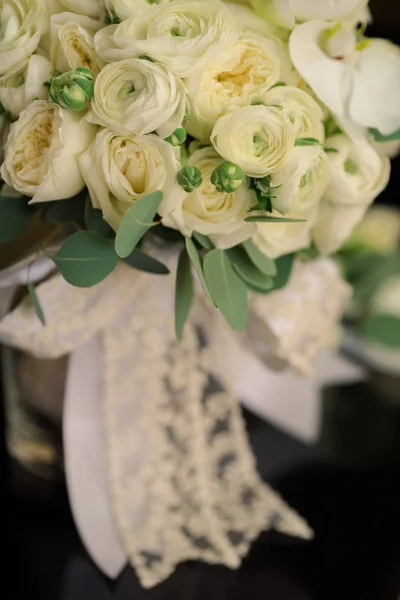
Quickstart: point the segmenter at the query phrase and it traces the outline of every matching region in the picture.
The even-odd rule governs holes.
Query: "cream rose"
[[[187,127],[190,134],[199,139],[208,139],[217,120],[231,110],[251,104],[252,99],[260,97],[279,81],[280,75],[280,59],[277,44],[273,41],[255,33],[248,32],[242,35],[224,51],[200,74],[196,70],[193,75],[185,81],[188,90],[191,104],[190,119]]]
[[[284,111],[277,108],[258,105],[240,108],[218,120],[212,132],[211,141],[218,153],[226,160],[234,163],[241,167],[246,175],[253,177],[263,177],[272,173],[279,171],[294,146],[295,138],[295,130],[289,118]]]
[[[104,0],[60,0],[61,2],[68,10],[80,15],[96,18],[103,16],[104,12]]]
[[[385,156],[380,154],[366,142],[355,142],[345,135],[336,135],[326,140],[326,146],[337,151],[328,153],[331,181],[325,195],[325,200],[333,204],[362,206],[371,203],[383,190],[388,184],[390,173],[390,160]]]
[[[109,64],[101,72],[96,81],[92,103],[92,111],[88,116],[89,120],[109,128],[121,134],[146,134],[155,131],[163,138],[170,136],[175,130],[180,127],[185,116],[187,105],[186,89],[181,80],[162,65],[141,59],[131,59]]]
[[[60,14],[56,14],[51,17],[50,38],[50,59],[55,68],[63,72],[75,69],[80,66],[88,68],[97,76],[104,63],[97,55],[94,48],[94,35],[99,30],[100,26],[99,22],[88,17],[72,13],[65,12]]]
[[[216,56],[222,47],[226,46],[231,40],[234,32],[240,31],[240,28],[227,8],[217,0],[188,0],[158,5],[154,4],[147,10],[139,8],[134,12],[132,17],[117,25],[111,25],[99,31],[95,37],[95,46],[98,53],[104,60],[111,62],[144,55],[164,65],[181,77],[188,77],[194,68],[200,68]]]
[[[313,137],[322,142],[325,138],[323,121],[325,116],[322,109],[317,103],[308,93],[294,86],[277,86],[259,98],[267,105],[276,106],[282,106],[294,126],[296,137]]]
[[[256,246],[269,257],[273,259],[294,252],[307,248],[311,242],[311,232],[312,228],[315,224],[318,214],[318,207],[314,207],[309,210],[290,213],[285,215],[286,218],[290,218],[303,220],[303,222],[261,223],[256,223],[256,231],[252,239]],[[273,211],[272,216],[279,217],[283,215],[277,211]]]
[[[48,28],[48,15],[46,7],[46,3],[41,0],[3,0],[0,4],[0,74],[4,74],[12,70],[22,68],[23,64],[35,51],[39,44],[41,36],[45,33]]]
[[[238,244],[250,238],[255,229],[254,224],[247,223],[243,220],[248,216],[248,211],[256,202],[255,193],[249,189],[249,183],[246,178],[239,189],[233,193],[219,192],[211,182],[211,173],[223,162],[213,148],[208,147],[194,151],[189,160],[190,165],[198,168],[202,172],[203,181],[201,185],[192,192],[181,197],[181,201],[175,204],[169,212],[160,211],[164,225],[180,230],[184,235],[189,236],[195,231],[210,237],[217,248],[228,248]]]
[[[286,214],[298,211],[306,211],[316,206],[321,200],[330,180],[330,175],[327,155],[320,146],[294,147],[287,161],[279,172],[271,176],[271,184],[275,198],[272,199],[272,206],[282,214]]]
[[[0,76],[0,101],[3,107],[13,118],[17,118],[22,111],[35,99],[40,99],[44,100],[48,98],[48,90],[44,83],[50,80],[53,70],[52,64],[44,57],[37,55],[32,55],[26,62],[22,69]]]
[[[46,101],[38,100],[30,104],[11,127],[4,151],[5,159],[1,169],[1,174],[6,183],[21,193],[32,197],[32,203],[51,201],[71,197],[83,189],[84,183],[78,164],[79,155],[90,145],[96,130],[94,126],[82,120],[80,115],[61,108],[57,105]]]
[[[89,191],[93,206],[102,210],[103,217],[116,232],[125,213],[136,200],[155,191],[160,190],[165,194],[158,212],[167,211],[172,204],[178,203],[183,191],[176,182],[176,175],[181,166],[179,162],[176,149],[156,135],[128,135],[122,136],[106,129],[98,133],[90,148],[81,156],[80,161],[81,170]]]

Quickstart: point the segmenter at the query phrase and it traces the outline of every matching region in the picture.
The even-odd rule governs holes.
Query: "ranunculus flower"
[[[217,151],[224,159],[240,166],[246,175],[253,177],[262,177],[279,171],[294,146],[295,138],[295,131],[294,127],[285,111],[277,108],[259,105],[240,108],[220,118],[217,122],[212,132],[211,141]]]
[[[43,0],[2,0],[0,7],[0,21],[1,25],[0,46],[0,74],[4,74],[12,70],[17,70],[23,67],[23,63],[34,53],[39,44],[41,36],[45,33],[48,28],[48,16],[46,4]]]
[[[98,53],[104,60],[111,62],[144,55],[166,66],[181,77],[188,77],[195,68],[201,68],[203,64],[207,64],[225,46],[231,41],[233,33],[242,30],[227,8],[217,0],[187,0],[158,5],[154,4],[148,9],[138,8],[130,18],[117,25],[111,25],[99,31],[95,37],[95,46]]]
[[[192,77],[188,78],[185,82],[189,92],[189,97],[191,104],[190,119],[187,127],[190,134],[199,139],[209,138],[216,121],[225,114],[236,108],[249,105],[253,99],[261,96],[280,80],[280,56],[277,44],[272,40],[251,32],[247,32],[242,35],[208,65],[202,73],[195,71]]]
[[[171,205],[170,210],[160,210],[164,225],[180,230],[184,235],[189,236],[195,231],[207,235],[218,248],[229,248],[250,238],[255,229],[254,224],[243,221],[248,215],[248,210],[256,203],[255,194],[249,188],[249,183],[246,177],[238,190],[232,193],[218,192],[216,188],[211,182],[211,173],[223,162],[212,147],[196,150],[189,158],[189,165],[196,167],[201,171],[203,179],[202,184],[190,193],[182,195],[179,201]]]
[[[116,232],[125,213],[136,200],[158,190],[163,191],[164,197],[158,212],[168,211],[170,206],[179,203],[179,197],[184,193],[176,181],[176,175],[181,166],[178,159],[179,151],[156,135],[119,135],[109,130],[105,129],[98,133],[90,148],[81,156],[80,161],[81,170],[89,190],[93,206],[102,210],[103,217]]]
[[[340,56],[331,56],[321,44],[327,31],[327,23],[323,21],[312,21],[295,28],[290,39],[290,54],[295,67],[314,91],[318,98],[336,115],[342,119],[348,119],[362,126],[378,129],[382,134],[387,135],[400,128],[400,49],[389,41],[378,39],[368,39],[363,43],[349,50],[347,42],[343,45],[343,52],[335,52]]]
[[[158,0],[154,2],[147,0],[105,0],[105,7],[111,19],[114,17],[122,21],[130,17],[135,14],[138,8],[147,9],[151,8],[154,3],[158,5],[176,1],[177,0]]]
[[[21,114],[18,120],[11,125],[10,132],[4,149],[5,159],[1,169],[1,174],[6,183],[21,193],[32,197],[32,203],[56,200],[74,196],[84,188],[84,182],[78,164],[78,158],[91,142],[96,130],[94,126],[81,119],[76,113],[61,108],[57,105],[43,100],[37,100],[30,104]]]
[[[61,2],[68,10],[80,15],[96,18],[103,16],[105,10],[104,5],[104,0],[60,0]]]
[[[8,72],[6,75],[0,76],[0,101],[5,110],[13,117],[17,118],[22,111],[35,99],[40,99],[44,100],[48,98],[48,90],[44,83],[49,81],[53,70],[52,64],[44,57],[37,55],[32,55],[26,62],[23,67],[15,72]]]
[[[122,134],[146,134],[156,131],[163,138],[167,137],[180,127],[184,118],[187,106],[186,88],[179,78],[163,66],[144,59],[129,59],[107,65],[97,78],[92,103],[92,112],[87,116],[91,121],[102,125]]]
[[[339,204],[334,204],[327,201],[321,202],[317,220],[312,232],[313,239],[319,251],[323,255],[330,255],[340,249],[343,244],[350,236],[353,230],[363,219],[369,204],[354,206]]]
[[[304,220],[300,222],[264,223],[256,223],[256,231],[252,239],[256,246],[269,257],[274,259],[287,254],[307,248],[311,242],[311,230],[315,223],[318,213],[318,207],[315,206],[309,210],[293,212],[284,215],[286,218],[290,218]],[[272,211],[271,216],[281,217],[283,214],[277,211]]]
[[[388,183],[390,175],[390,162],[387,157],[377,152],[372,146],[365,142],[355,142],[345,135],[340,134],[329,138],[326,142],[326,146],[335,150],[328,153],[331,180],[324,197],[325,200],[334,204],[360,206],[370,204],[384,189]]]
[[[324,116],[323,110],[311,96],[306,92],[294,86],[277,86],[259,98],[267,105],[274,106],[282,106],[289,117],[294,126],[296,137],[311,137],[323,141],[325,137],[323,124]]]
[[[296,22],[302,22],[311,20],[322,19],[336,21],[352,20],[353,21],[362,20],[367,14],[366,6],[369,0],[263,0],[250,0],[250,3],[258,14],[268,21],[276,23],[277,25],[291,29],[295,26]]]
[[[101,26],[99,22],[86,16],[79,14],[65,12],[60,14],[56,14],[51,17],[50,36],[50,58],[55,68],[63,72],[75,69],[80,66],[89,68],[96,76],[99,72],[104,63],[97,55],[94,48],[94,36]]]
[[[272,207],[284,214],[308,210],[316,206],[321,200],[330,180],[330,175],[327,155],[320,146],[301,146],[293,149],[288,159],[279,172],[271,176],[271,185],[273,189]]]

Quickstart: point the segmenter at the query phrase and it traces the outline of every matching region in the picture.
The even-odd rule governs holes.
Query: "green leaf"
[[[192,235],[202,248],[210,250],[214,248],[214,246],[208,237],[204,236],[204,235],[194,231]]]
[[[185,247],[183,248],[179,257],[176,279],[175,298],[175,326],[176,336],[179,341],[182,337],[183,332],[194,298],[194,284],[191,269],[191,263]]]
[[[339,153],[339,150],[337,148],[331,147],[325,147],[324,150],[326,153]]]
[[[275,261],[266,256],[263,252],[259,250],[255,244],[250,240],[248,240],[242,244],[250,258],[254,264],[260,271],[266,275],[273,277],[277,274],[277,270],[276,266]]]
[[[258,269],[254,264],[245,250],[239,246],[237,246],[226,251],[235,270],[244,283],[251,288],[264,293],[270,290],[274,287],[273,279]]]
[[[115,248],[118,255],[122,258],[129,256],[145,233],[149,229],[153,226],[153,220],[164,195],[160,190],[148,195],[137,200],[125,214],[120,224],[115,241]]]
[[[74,234],[69,237],[58,252],[52,258],[64,278],[72,285],[79,287],[90,287],[98,283],[107,277],[114,269],[118,261],[112,242],[95,232],[82,231]]]
[[[274,290],[278,290],[284,288],[287,284],[290,278],[292,272],[294,261],[295,255],[291,254],[280,257],[276,260],[277,274],[274,280]]]
[[[384,142],[395,141],[400,139],[400,129],[391,133],[392,134],[385,135],[381,134],[377,129],[370,129],[369,131],[370,133],[377,142]]]
[[[277,217],[262,215],[258,215],[260,216],[250,216],[246,218],[245,219],[246,222],[267,222],[271,223],[290,222],[295,223],[304,222],[307,220],[303,219],[296,219],[281,217]]]
[[[178,231],[160,224],[161,225],[156,225],[151,228],[151,234],[165,241],[173,243],[180,242],[184,240],[184,236]]]
[[[241,332],[245,327],[248,315],[248,303],[247,290],[246,286],[236,273],[226,253],[221,250],[212,250],[206,256],[204,262],[204,272],[206,280],[215,303],[233,329]]]
[[[393,315],[388,315],[383,314],[379,315],[373,315],[367,318],[362,322],[361,329],[363,336],[371,340],[392,348],[400,348],[400,318]]]
[[[44,207],[42,219],[45,224],[52,226],[67,222],[73,221],[80,225],[84,226],[85,222],[85,197],[82,193],[71,198],[57,201],[50,203]]]
[[[333,117],[330,116],[329,118],[325,120],[324,125],[325,133],[325,137],[328,138],[341,133],[343,132],[337,124]]]
[[[203,262],[201,257],[192,239],[186,236],[185,241],[186,249],[192,263],[197,273],[202,286],[206,294],[210,301],[214,304],[214,301],[205,278],[203,268]]]
[[[28,282],[27,287],[29,295],[30,300],[35,312],[44,327],[46,324],[45,317],[39,300],[36,291],[34,284],[32,282]]]
[[[297,138],[294,145],[297,146],[311,146],[320,144],[320,142],[318,139],[310,137],[299,137],[301,138]]]
[[[86,199],[85,206],[85,210],[84,217],[86,226],[89,231],[93,231],[98,233],[103,236],[109,238],[113,238],[115,234],[113,230],[104,219],[101,209],[96,209],[93,207],[89,194]]]
[[[162,263],[153,257],[147,254],[140,250],[136,249],[129,256],[123,259],[129,266],[138,270],[154,274],[163,275],[169,274],[169,269]]]
[[[33,212],[32,208],[28,204],[29,198],[21,196],[0,197],[0,243],[8,242],[23,234],[28,227],[30,223]]]

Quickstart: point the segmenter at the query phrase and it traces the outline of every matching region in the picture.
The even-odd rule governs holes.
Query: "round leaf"
[[[156,259],[149,255],[137,249],[135,249],[132,254],[125,258],[123,260],[133,268],[142,271],[154,274],[162,275],[166,275],[170,272],[168,268],[162,263]]]
[[[0,195],[0,242],[5,243],[10,241],[23,234],[29,225],[34,210],[28,204],[29,199],[22,196],[13,196],[1,197]]]
[[[156,191],[137,200],[125,214],[119,226],[115,242],[115,248],[117,253],[121,258],[125,258],[131,254],[140,240],[149,228],[153,227],[153,221],[163,197],[162,191]]]
[[[118,261],[112,242],[95,232],[83,231],[74,234],[68,238],[56,255],[52,258],[63,277],[72,285],[79,287],[90,287],[98,283],[107,277],[114,269]]]
[[[258,269],[251,260],[245,250],[240,247],[236,247],[227,251],[227,253],[235,270],[244,283],[254,289],[264,292],[271,290],[274,286],[273,279]]]

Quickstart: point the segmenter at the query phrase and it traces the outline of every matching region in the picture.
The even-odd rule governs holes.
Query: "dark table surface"
[[[3,448],[1,459],[2,471],[2,538],[5,557],[0,596],[9,600],[132,600],[340,600],[396,600],[400,591],[400,406],[387,403],[370,391],[367,385],[361,384],[335,390],[324,399],[322,436],[319,445],[307,446],[247,412],[245,416],[252,445],[258,460],[259,470],[309,522],[315,531],[315,539],[309,543],[283,537],[273,532],[262,534],[239,571],[192,562],[182,564],[166,582],[150,591],[142,590],[132,569],[128,567],[117,581],[111,582],[101,575],[85,552],[74,526],[63,485],[43,481],[29,474],[8,458]]]

